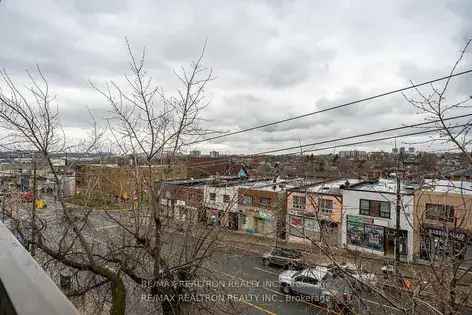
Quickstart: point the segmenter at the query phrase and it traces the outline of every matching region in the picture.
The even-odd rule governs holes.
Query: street
[[[279,289],[278,276],[284,269],[273,266],[263,266],[261,256],[271,247],[250,245],[243,243],[239,244],[216,241],[216,253],[203,265],[217,280],[214,299],[231,300],[237,305],[237,313],[250,315],[267,314],[327,314],[326,308],[313,303],[301,296],[284,295]],[[88,218],[90,228],[85,234],[95,245],[95,250],[105,249],[108,242],[119,242],[119,226],[102,211],[93,211]],[[372,314],[379,313],[395,314],[394,310],[364,292],[361,296],[361,300]],[[182,246],[185,237],[182,232],[166,231],[163,236],[163,242],[169,248]],[[56,225],[55,204],[52,200],[48,200],[48,208],[38,210],[38,215],[47,222],[50,227]],[[110,212],[117,220],[120,215],[119,211]]]

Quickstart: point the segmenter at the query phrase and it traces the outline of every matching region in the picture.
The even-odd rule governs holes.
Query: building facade
[[[343,200],[341,189],[344,185],[352,183],[353,185],[359,181],[354,179],[346,180],[341,180],[327,181],[290,189],[287,194],[288,230],[290,235],[300,237],[313,239],[319,237],[321,227],[327,227],[322,231],[331,233],[335,243],[339,242],[339,228],[342,220]]]
[[[414,252],[415,258],[421,261],[430,261],[447,257],[456,257],[470,262],[472,256],[472,182],[442,180],[434,181],[428,180],[423,183],[422,189],[415,192],[415,207],[416,209],[414,219],[416,240],[414,246]]]
[[[223,181],[218,181],[214,183],[210,183],[205,186],[204,199],[204,203],[206,208],[208,221],[211,224],[227,227],[232,230],[239,230],[239,223],[238,198],[238,191],[241,180],[225,180]]]
[[[167,181],[159,183],[160,195],[160,204],[164,208],[166,216],[177,221],[202,222],[206,222],[207,218],[204,206],[204,201],[205,185],[209,182],[206,178],[205,180],[187,180]]]
[[[349,187],[345,187],[342,191],[343,199],[343,215],[341,237],[341,244],[350,249],[377,255],[389,257],[394,257],[395,250],[396,228],[396,180],[382,179],[377,181],[363,182]],[[400,191],[401,200],[400,223],[400,233],[399,242],[400,256],[402,260],[412,261],[413,257],[413,221],[414,199],[414,190],[410,190],[409,187],[402,185]]]

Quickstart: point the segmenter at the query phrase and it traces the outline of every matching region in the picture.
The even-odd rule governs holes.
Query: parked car
[[[27,192],[22,192],[20,196],[21,196],[21,200],[24,202],[32,202],[33,200],[33,193],[29,191]]]
[[[313,268],[309,268],[299,271],[288,270],[279,275],[279,280],[280,290],[286,294],[295,294],[309,297],[311,303],[312,302],[332,306],[349,305],[352,301],[352,290],[343,280],[337,277],[333,277],[326,267],[317,266]]]
[[[262,261],[264,265],[268,266],[269,265],[275,265],[286,268],[291,269],[299,269],[303,268],[303,256],[301,252],[297,250],[279,247],[273,247],[271,251],[263,255]]]

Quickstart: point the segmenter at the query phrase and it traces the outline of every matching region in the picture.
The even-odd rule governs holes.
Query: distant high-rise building
[[[212,158],[216,158],[219,157],[219,152],[217,151],[211,151],[210,153],[210,157]]]
[[[413,154],[415,153],[415,148],[413,147],[409,147],[408,149],[408,153]]]
[[[405,147],[400,147],[400,153],[405,153],[406,151]]]
[[[189,155],[193,157],[199,157],[201,154],[202,153],[198,150],[193,150],[192,152],[191,150]]]
[[[352,150],[350,151],[340,151],[339,153],[339,157],[342,158],[347,159],[351,159],[366,160],[367,158],[367,152],[363,151]]]

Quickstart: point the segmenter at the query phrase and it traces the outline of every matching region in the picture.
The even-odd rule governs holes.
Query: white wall
[[[378,255],[383,255],[382,252],[347,244],[347,239],[346,235],[347,231],[347,215],[353,215],[368,218],[373,218],[374,223],[372,224],[396,229],[396,195],[391,193],[372,192],[352,190],[343,190],[343,212],[341,242],[342,246],[348,245],[350,248]],[[414,201],[412,195],[402,195],[402,202],[403,206],[400,213],[400,229],[407,231],[408,235],[407,243],[408,251],[408,260],[412,260],[413,254],[413,214]],[[360,199],[376,200],[381,201],[389,201],[391,210],[390,219],[360,215],[359,210]]]
[[[206,186],[204,193],[204,202],[205,206],[221,210],[228,210],[233,212],[237,212],[238,200],[238,190],[239,186],[228,186],[218,187]],[[227,194],[230,198],[230,203],[223,203],[223,196]],[[210,200],[210,193],[215,193],[216,195],[215,201]]]

